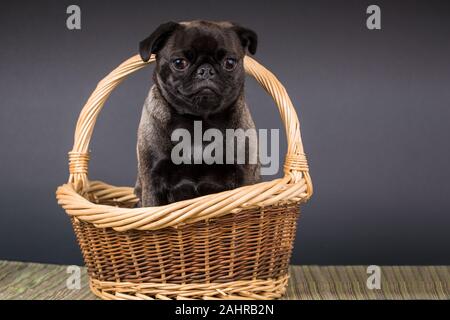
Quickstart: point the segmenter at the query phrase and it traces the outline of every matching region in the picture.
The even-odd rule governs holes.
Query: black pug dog
[[[194,138],[194,122],[201,121],[203,131],[213,128],[220,131],[225,138],[227,129],[256,129],[244,98],[244,86],[245,74],[243,59],[247,51],[254,55],[257,47],[257,35],[253,31],[228,22],[193,21],[184,23],[169,22],[160,26],[147,38],[140,43],[140,55],[144,61],[148,61],[152,54],[156,54],[156,65],[153,76],[154,84],[144,105],[138,132],[137,154],[138,158],[138,175],[135,192],[141,201],[138,206],[158,206],[256,183],[260,178],[260,170],[259,161],[250,163],[251,156],[257,156],[257,151],[246,143],[245,149],[246,163],[226,162],[225,155],[227,151],[223,151],[223,161],[210,164],[203,163],[199,164],[175,164],[171,156],[175,143],[172,139],[172,133],[177,129],[186,129]],[[223,149],[229,148],[237,148],[236,144],[223,138]],[[202,148],[206,144],[202,140]],[[192,145],[192,151],[197,146]]]

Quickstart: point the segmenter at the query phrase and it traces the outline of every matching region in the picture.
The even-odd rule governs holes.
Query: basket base
[[[281,298],[285,292],[289,277],[287,274],[277,279],[259,280],[244,280],[222,283],[182,284],[156,283],[108,282],[90,278],[90,287],[92,292],[97,296],[106,300],[170,300],[174,299],[181,300],[201,299],[206,300],[269,300]]]

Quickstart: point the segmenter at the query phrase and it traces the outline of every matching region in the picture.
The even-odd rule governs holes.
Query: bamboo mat
[[[428,266],[424,267],[406,266],[381,267],[381,289],[369,290],[366,285],[367,278],[366,267],[362,266],[292,266],[290,270],[291,275],[289,285],[284,299],[377,299],[450,299],[450,266]],[[69,276],[67,272],[67,266],[47,265],[43,264],[0,261],[0,299],[58,299],[74,299],[89,300],[97,298],[89,291],[86,271],[82,267],[81,290],[69,290],[66,286],[66,281]]]

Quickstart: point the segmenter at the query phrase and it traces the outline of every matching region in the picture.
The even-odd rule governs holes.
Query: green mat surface
[[[381,267],[381,289],[368,289],[366,284],[368,276],[366,266],[290,266],[290,282],[284,299],[422,299],[450,299],[450,266],[389,266]],[[66,266],[0,261],[0,299],[76,299],[89,300],[97,298],[89,291],[86,269],[82,267],[81,290],[69,290],[66,286],[66,281],[69,276]]]

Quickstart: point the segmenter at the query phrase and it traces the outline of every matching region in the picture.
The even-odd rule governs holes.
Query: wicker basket
[[[88,180],[89,143],[98,114],[112,91],[130,74],[155,61],[155,57],[145,64],[138,55],[126,61],[100,82],[82,110],[76,128],[73,150],[69,154],[70,177],[68,183],[58,188],[57,193],[58,202],[70,217],[89,273],[91,290],[103,299],[273,299],[281,297],[285,293],[288,277],[288,267],[296,231],[296,224],[299,213],[299,204],[309,199],[312,194],[312,184],[301,140],[300,128],[296,112],[284,88],[274,75],[250,57],[245,57],[245,71],[254,77],[273,98],[278,106],[287,133],[288,145],[283,178],[154,208],[133,208],[138,200],[130,187],[115,187],[101,182]]]

